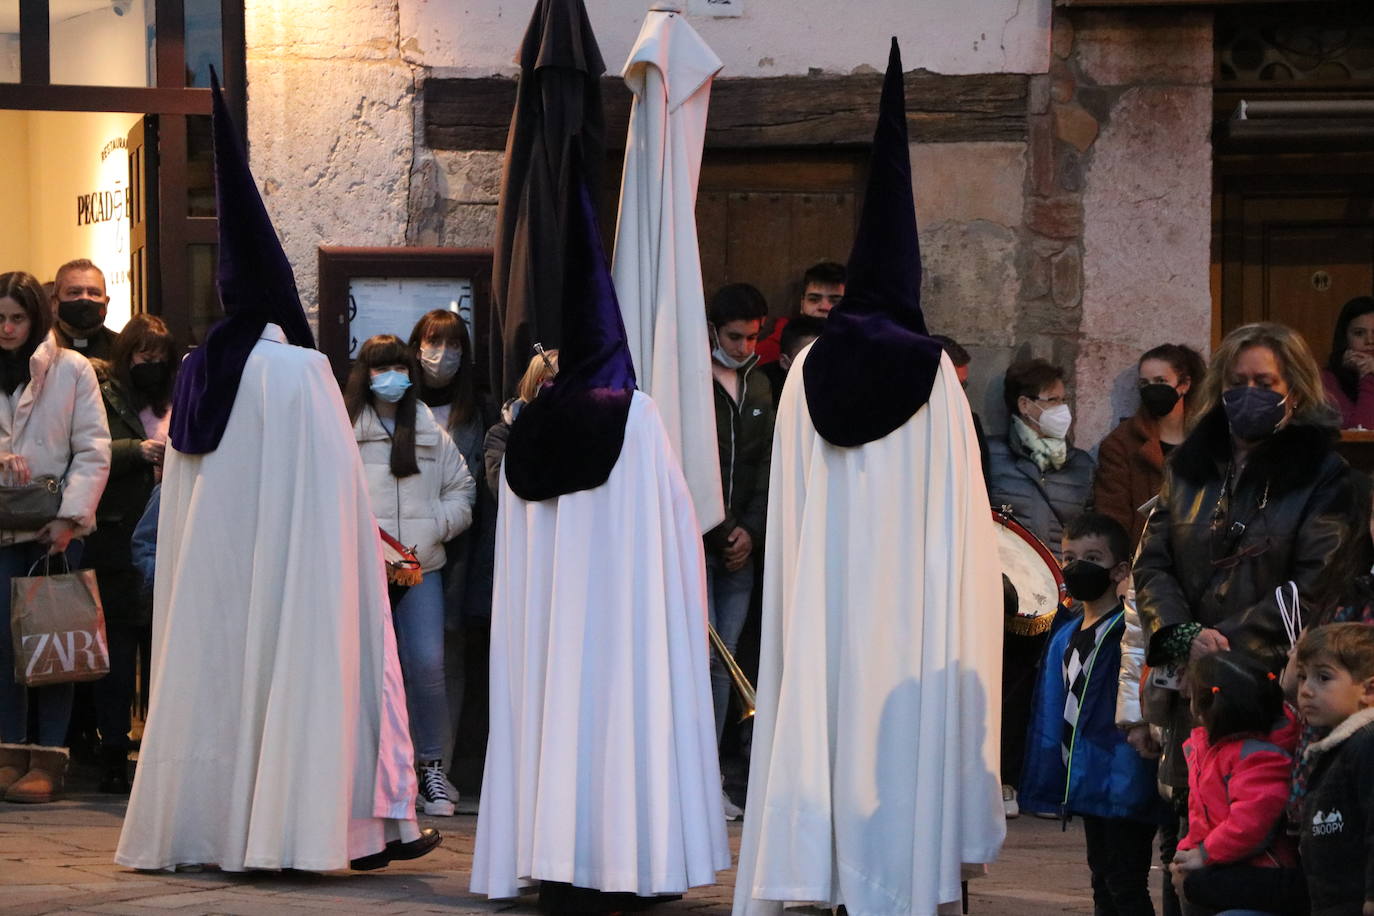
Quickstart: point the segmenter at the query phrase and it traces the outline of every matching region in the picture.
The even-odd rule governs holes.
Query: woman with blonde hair
[[[488,430],[484,445],[486,483],[493,495],[500,491],[500,470],[511,426],[523,407],[535,399],[543,386],[558,373],[558,349],[538,352],[531,360],[517,387],[517,397],[510,400],[503,406],[500,420]]]
[[[1168,462],[1159,498],[1146,524],[1134,570],[1137,606],[1148,643],[1147,660],[1166,682],[1193,661],[1222,650],[1253,656],[1276,673],[1283,668],[1289,644],[1277,589],[1291,582],[1300,602],[1310,607],[1318,603],[1323,572],[1356,545],[1354,473],[1334,450],[1338,418],[1326,400],[1318,366],[1302,337],[1282,324],[1250,324],[1230,332],[1216,352],[1203,387],[1196,425]],[[1180,790],[1187,785],[1180,745],[1189,732],[1188,703],[1170,693],[1160,779]]]

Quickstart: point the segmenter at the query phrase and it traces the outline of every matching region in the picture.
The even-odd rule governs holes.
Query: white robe
[[[961,863],[986,863],[996,858],[1006,833],[999,774],[1000,684],[1002,614],[1000,567],[970,411],[948,359],[943,360],[928,404],[894,433],[857,448],[837,448],[821,438],[811,422],[801,375],[806,350],[792,367],[778,410],[771,473],[758,704],[746,818],[734,902],[736,915],[779,913],[785,901],[847,907],[852,916],[936,913],[939,904],[960,900]]]
[[[493,897],[510,897],[538,879],[612,892],[663,895],[714,882],[717,871],[730,867],[730,856],[722,809],[707,654],[704,560],[688,493],[651,398],[634,393],[622,453],[605,485],[536,503],[515,496],[502,474],[491,629],[490,728],[472,872],[472,890]]]
[[[709,351],[695,212],[696,199],[712,77],[723,64],[681,15],[651,10],[621,74],[634,96],[628,133],[612,271],[639,386],[654,399],[688,484],[701,532],[708,531],[725,519],[720,472]]]
[[[190,863],[213,863],[228,871],[290,868],[319,871],[347,868],[350,859],[379,850],[399,833],[398,820],[413,820],[416,789],[403,688],[392,629],[378,536],[352,428],[326,358],[316,351],[290,346],[278,327],[270,324],[250,354],[220,447],[204,455],[181,454],[169,446],[161,494],[155,586],[151,708],[116,862],[148,870]]]

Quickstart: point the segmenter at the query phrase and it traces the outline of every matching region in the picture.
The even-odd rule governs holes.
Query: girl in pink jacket
[[[1290,787],[1298,724],[1284,705],[1281,687],[1276,675],[1250,656],[1223,650],[1190,664],[1189,681],[1193,713],[1198,723],[1183,746],[1189,773],[1189,828],[1172,863],[1176,885],[1190,903],[1205,907],[1285,913],[1305,908],[1305,893],[1297,867],[1296,850],[1281,823]]]

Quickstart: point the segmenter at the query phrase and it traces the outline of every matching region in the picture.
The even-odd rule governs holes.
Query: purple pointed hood
[[[600,233],[597,213],[578,156],[573,159],[575,201],[570,202],[565,230],[566,250],[561,318],[562,330],[558,375],[520,413],[512,427],[505,457],[505,475],[514,493],[527,501],[538,501],[600,486],[605,483],[619,458],[636,380],[623,322]]]
[[[210,330],[203,345],[190,352],[179,370],[169,429],[173,446],[182,453],[201,454],[216,450],[227,424],[247,359],[268,322],[282,327],[290,344],[314,349],[315,341],[300,301],[291,267],[270,220],[249,169],[247,157],[230,116],[216,75],[211,71],[212,113],[219,241],[217,286],[226,317]]]
[[[848,266],[844,300],[828,316],[824,332],[808,352],[802,368],[809,412],[819,434],[835,446],[856,446],[880,439],[904,424],[928,401],[941,358],[941,346],[928,336],[920,302],[922,272],[914,203],[900,50],[894,36],[882,90],[864,204]]]

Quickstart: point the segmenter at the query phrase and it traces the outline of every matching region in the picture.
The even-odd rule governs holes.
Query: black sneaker
[[[450,795],[447,781],[440,759],[420,763],[417,769],[419,785],[418,802],[422,805],[425,815],[446,817],[455,815],[455,801]]]

